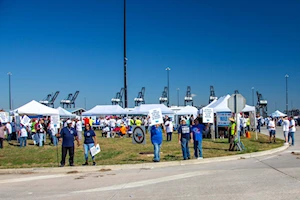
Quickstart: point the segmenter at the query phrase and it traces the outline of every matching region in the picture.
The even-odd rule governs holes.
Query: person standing
[[[172,119],[167,116],[165,124],[166,129],[165,131],[167,134],[167,141],[171,141],[172,139],[173,128],[173,124],[171,120]]]
[[[195,119],[195,125],[192,126],[192,130],[191,130],[193,138],[192,141],[194,144],[194,155],[196,159],[203,159],[202,141],[203,137],[203,131],[205,130],[205,126],[202,124],[199,123],[201,122],[202,123],[202,118],[199,118]]]
[[[190,126],[186,124],[186,121],[184,119],[180,122],[182,123],[178,130],[178,143],[181,144],[182,152],[184,161],[185,160],[190,159],[190,154],[189,150],[188,143],[191,137],[191,133]]]
[[[21,125],[21,130],[20,128],[19,135],[20,147],[25,147],[27,144],[27,138],[28,136],[27,127],[23,125]]]
[[[69,155],[69,164],[70,166],[74,166],[74,138],[76,139],[78,147],[79,145],[80,147],[80,142],[78,138],[76,130],[73,128],[72,127],[72,122],[71,120],[67,120],[67,127],[64,127],[58,135],[56,136],[62,138],[62,159],[60,165],[62,168],[63,166],[64,168],[66,156],[68,151]]]
[[[291,116],[290,119],[289,133],[288,138],[288,142],[289,142],[291,138],[291,145],[294,146],[294,133],[296,132],[296,128],[295,121],[293,116]]]
[[[153,162],[160,162],[160,151],[162,143],[162,139],[163,139],[162,133],[161,124],[158,124],[151,126],[151,141],[153,145],[154,149],[154,155]]]
[[[6,125],[7,139],[8,143],[9,142],[12,140],[12,127],[9,121],[8,123],[7,121]]]
[[[36,126],[36,132],[37,130],[39,140],[38,141],[40,147],[43,146],[44,143],[45,131],[43,123],[43,121],[41,118]]]
[[[76,120],[76,129],[78,137],[78,138],[81,142],[82,138],[82,133],[83,129],[82,128],[82,124],[81,120],[77,119]]]
[[[285,116],[283,122],[283,132],[285,140],[285,143],[288,143],[288,139],[289,131],[290,123],[287,116]]]
[[[3,139],[4,141],[5,137],[6,126],[2,124],[1,123],[0,121],[0,149],[4,148],[3,147]]]
[[[276,124],[273,118],[271,117],[268,121],[268,126],[267,124],[269,131],[269,140],[270,144],[272,141],[272,137],[275,144],[276,142],[275,140],[276,136],[275,138],[276,132]]]
[[[237,129],[235,120],[233,119],[235,118],[229,118],[230,123],[229,128],[229,143],[230,141],[229,151],[234,151],[235,144],[234,142],[236,134]]]
[[[84,146],[83,144],[84,149],[85,163],[84,162],[83,166],[87,166],[88,164],[88,155],[90,152],[90,150],[92,147],[97,145],[97,140],[95,132],[92,130],[90,124],[88,124],[85,126],[84,137]],[[93,163],[94,167],[96,164],[94,156],[92,156]]]

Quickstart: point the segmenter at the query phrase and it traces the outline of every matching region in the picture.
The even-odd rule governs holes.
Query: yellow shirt
[[[135,122],[135,123],[137,126],[141,126],[142,122],[141,120],[137,119]]]

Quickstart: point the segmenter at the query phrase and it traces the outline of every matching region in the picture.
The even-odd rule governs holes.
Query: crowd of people
[[[73,119],[65,119],[60,121],[60,129],[56,128],[51,122],[51,118],[47,117],[36,119],[31,119],[30,123],[26,125],[21,124],[18,129],[14,120],[5,124],[0,124],[0,148],[3,148],[3,141],[6,139],[9,143],[13,139],[17,140],[21,148],[27,146],[27,139],[32,139],[34,145],[41,147],[45,145],[47,137],[49,139],[50,145],[57,146],[59,141],[62,140],[62,159],[60,163],[62,167],[65,166],[65,160],[68,152],[69,156],[69,165],[74,166],[74,140],[79,147],[82,140],[83,143],[85,163],[82,165],[88,165],[88,157],[91,148],[97,144],[97,138],[94,129],[100,129],[102,133],[102,137],[112,138],[117,137],[132,137],[132,126],[145,126],[146,133],[150,132],[151,141],[154,149],[154,155],[153,162],[160,162],[160,149],[162,144],[164,132],[168,143],[172,140],[172,135],[175,129],[178,131],[178,141],[181,146],[182,154],[184,160],[191,159],[191,155],[189,151],[189,143],[193,144],[195,159],[203,159],[202,140],[205,134],[209,133],[211,124],[203,124],[202,117],[198,116],[195,119],[193,115],[190,116],[181,116],[179,119],[179,125],[175,127],[172,120],[169,116],[165,116],[162,124],[158,124],[150,126],[151,122],[149,117],[143,116],[129,117],[131,116],[113,116],[99,117],[94,120],[90,117],[86,117],[81,120],[77,118]],[[294,145],[294,134],[296,130],[296,124],[293,117],[284,117],[282,120],[283,132],[286,144],[291,141],[290,145]],[[276,128],[278,121],[271,117],[264,119],[257,117],[258,129],[262,126],[266,125],[269,131],[270,137],[269,142],[275,142]],[[230,118],[230,124],[228,128],[229,151],[233,151],[235,144],[235,140],[237,132],[237,124],[234,118]],[[240,119],[240,134],[245,130],[250,132],[250,118],[247,116]],[[93,165],[96,165],[95,157],[93,155],[92,160]]]

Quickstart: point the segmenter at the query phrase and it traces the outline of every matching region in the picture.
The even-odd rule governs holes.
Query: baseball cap
[[[73,122],[71,120],[67,120],[67,124],[69,124]]]

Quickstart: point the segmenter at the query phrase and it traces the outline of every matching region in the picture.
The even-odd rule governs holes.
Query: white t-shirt
[[[6,124],[7,132],[8,134],[12,134],[12,127],[10,123],[8,123]]]
[[[276,130],[275,127],[275,122],[270,120],[268,124],[269,130]]]
[[[76,125],[75,121],[72,121],[72,128],[75,128],[75,123]]]
[[[82,131],[82,122],[81,121],[77,121],[76,126],[76,131]]]
[[[290,122],[290,126],[294,126],[290,128],[290,132],[296,132],[295,122],[296,121],[292,119]]]
[[[173,125],[171,121],[166,121],[165,123],[166,129],[167,134],[168,133],[173,132]],[[168,125],[168,126],[167,127],[167,125]]]
[[[110,119],[110,127],[115,127],[116,125],[116,120],[114,119]]]
[[[20,137],[28,137],[28,135],[27,131],[25,127],[22,127],[20,131],[21,133],[20,132]]]
[[[289,131],[289,127],[290,123],[289,120],[283,120],[283,131],[287,131],[288,132]]]
[[[105,126],[105,121],[106,120],[102,119],[100,121],[100,126],[103,127]]]

